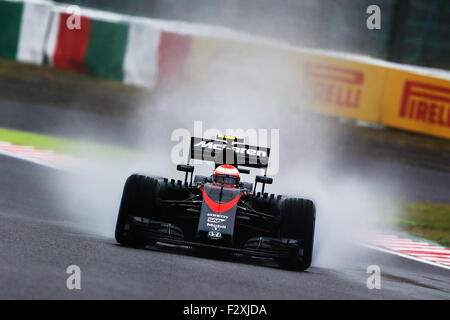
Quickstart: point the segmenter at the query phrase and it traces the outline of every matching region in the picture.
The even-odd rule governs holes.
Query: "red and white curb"
[[[56,169],[65,170],[69,170],[75,167],[79,160],[69,155],[62,154],[49,150],[45,150],[37,149],[33,147],[29,146],[25,146],[15,145],[8,142],[4,142],[0,141],[0,154],[20,159],[38,164],[44,166]]]
[[[382,234],[373,238],[366,246],[377,250],[440,267],[450,270],[450,248],[446,248],[441,246],[423,241],[410,239],[394,235],[386,235]],[[56,169],[67,170],[75,169],[80,164],[81,160],[71,156],[54,152],[49,150],[42,150],[29,146],[25,146],[15,145],[8,142],[0,142],[0,154],[1,154],[31,162],[44,166]]]
[[[406,238],[394,235],[386,235],[379,235],[372,239],[367,246],[378,250],[421,262],[444,268],[450,270],[450,249],[442,246],[424,241]]]

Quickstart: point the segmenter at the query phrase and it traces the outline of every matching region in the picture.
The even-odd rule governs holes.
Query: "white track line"
[[[390,250],[372,245],[365,244],[364,246],[375,250],[399,256],[408,259],[412,260],[431,265],[449,270],[450,270],[450,266],[423,259],[406,254]]]
[[[439,245],[426,242],[421,242],[420,240],[416,240],[404,238],[394,235],[377,235],[369,242],[368,246],[381,251],[391,253],[406,258],[444,268],[449,270],[450,258],[450,249]]]

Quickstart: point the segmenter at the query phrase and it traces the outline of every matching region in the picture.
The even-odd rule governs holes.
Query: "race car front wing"
[[[262,237],[254,237],[247,240],[243,247],[239,248],[231,246],[225,246],[221,244],[216,244],[212,241],[205,242],[199,241],[188,241],[184,240],[182,229],[173,224],[142,217],[132,217],[127,229],[132,230],[134,234],[150,242],[159,242],[176,245],[194,247],[212,248],[223,251],[258,257],[275,258],[290,255],[295,252],[302,254],[303,249],[301,240],[297,240],[284,238]]]

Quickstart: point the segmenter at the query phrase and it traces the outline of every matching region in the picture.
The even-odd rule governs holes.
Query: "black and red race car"
[[[244,144],[242,139],[226,136],[219,136],[213,139],[208,139],[192,137],[188,165],[177,165],[177,170],[185,173],[185,181],[133,174],[126,181],[120,206],[115,233],[116,240],[124,246],[143,247],[158,242],[200,248],[215,252],[231,252],[253,256],[273,258],[282,267],[290,269],[305,270],[310,266],[313,251],[315,220],[315,207],[313,202],[309,200],[265,193],[265,185],[272,183],[273,179],[266,176],[270,152],[269,148]],[[215,162],[215,170],[210,177],[196,175],[193,179],[194,166],[190,165],[192,159]],[[254,184],[240,181],[241,174],[249,174],[250,170],[245,168],[264,169],[264,175],[257,175]],[[257,192],[257,186],[261,184],[261,191]]]

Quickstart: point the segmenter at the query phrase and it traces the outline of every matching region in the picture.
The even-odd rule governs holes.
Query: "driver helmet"
[[[240,181],[240,176],[239,172],[237,168],[231,165],[224,164],[219,166],[214,170],[213,175],[213,180],[216,184],[217,183],[229,185],[238,185]]]

